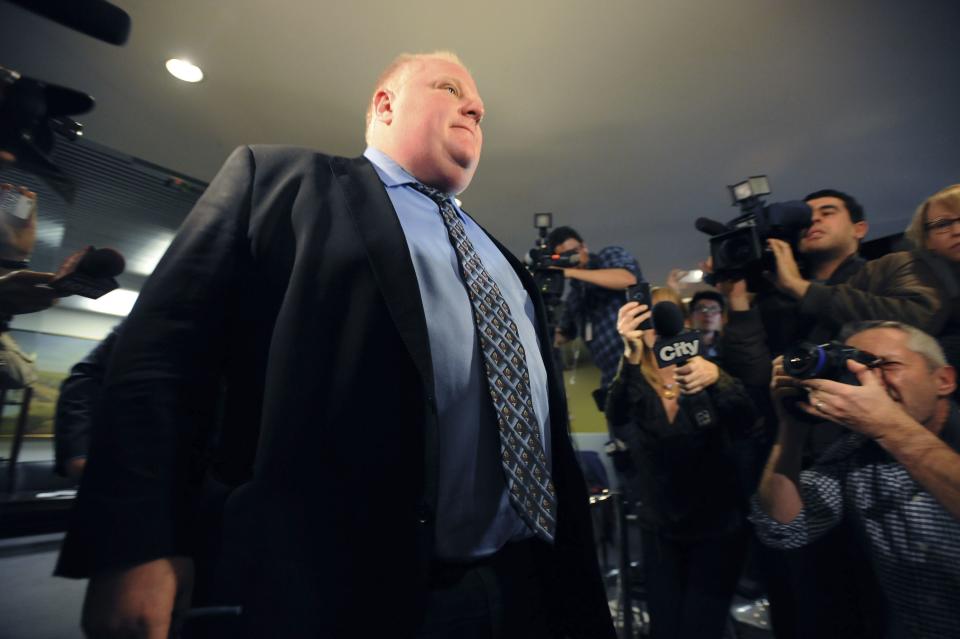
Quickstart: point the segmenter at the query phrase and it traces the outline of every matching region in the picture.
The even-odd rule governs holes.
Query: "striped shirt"
[[[836,442],[814,465],[800,474],[800,491],[804,507],[792,522],[781,524],[764,513],[755,495],[751,517],[760,539],[771,547],[785,549],[799,548],[816,540],[846,517],[851,518],[857,530],[863,533],[882,587],[891,606],[895,623],[915,638],[935,638],[960,637],[960,523],[926,490],[915,481],[904,467],[876,443],[857,433],[849,433]],[[941,438],[956,451],[960,451],[960,417],[956,406],[952,406],[950,416],[941,433]]]

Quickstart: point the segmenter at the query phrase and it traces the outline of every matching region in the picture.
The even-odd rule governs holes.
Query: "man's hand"
[[[719,379],[719,369],[717,365],[699,356],[694,356],[685,365],[676,369],[675,376],[681,393],[689,395],[700,392],[712,385]]]
[[[625,343],[625,355],[632,364],[639,364],[645,345],[642,337],[646,331],[639,329],[639,325],[651,317],[651,312],[648,306],[632,300],[620,308],[618,312],[617,323],[617,330]]]
[[[563,333],[559,327],[555,329],[554,340],[554,346],[558,347],[570,341]]]
[[[731,311],[746,311],[750,310],[750,298],[745,279],[732,280],[728,279],[723,279],[716,282],[714,286],[720,293],[726,297],[728,306]],[[707,260],[700,262],[699,267],[705,275],[710,275],[714,274],[712,257],[708,257]]]
[[[770,390],[772,403],[779,422],[786,428],[796,431],[806,432],[809,428],[810,424],[800,419],[785,408],[783,404],[784,400],[789,401],[799,401],[805,394],[800,380],[785,373],[783,365],[783,355],[775,358],[772,363]]]
[[[674,268],[669,273],[666,282],[666,286],[678,293],[680,292],[682,285],[680,280],[687,275],[688,271],[682,269]]]
[[[86,635],[99,639],[166,639],[177,636],[181,617],[189,605],[192,593],[194,567],[192,560],[184,556],[158,559],[123,569],[95,575],[89,583],[84,604],[82,626]]]
[[[802,384],[809,392],[808,402],[799,405],[810,414],[842,425],[873,439],[880,439],[891,429],[913,421],[901,405],[892,399],[883,383],[881,372],[853,360],[847,360],[848,369],[857,376],[860,386],[850,385],[823,379],[805,380]]]
[[[59,296],[57,292],[46,285],[54,278],[56,274],[22,270],[11,272],[0,277],[0,314],[15,315],[34,312],[46,309],[53,305]]]
[[[770,238],[767,243],[773,253],[776,261],[776,276],[771,278],[778,289],[796,299],[802,299],[810,285],[809,281],[805,280],[802,276],[792,250],[789,244],[781,240]]]

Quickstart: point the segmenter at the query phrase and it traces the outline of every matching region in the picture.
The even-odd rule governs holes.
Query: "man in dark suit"
[[[85,605],[85,629],[95,636],[165,637],[190,597],[195,562],[205,566],[204,603],[241,605],[243,612],[226,634],[236,637],[613,637],[613,633],[594,553],[585,486],[569,439],[564,395],[552,363],[542,304],[523,266],[464,213],[452,198],[471,182],[481,150],[483,105],[472,77],[452,54],[400,56],[378,80],[368,111],[367,152],[351,160],[288,147],[249,147],[236,150],[196,206],[140,295],[112,356],[73,523],[57,571],[66,576],[92,576]],[[201,485],[227,485],[222,514],[214,517]],[[218,531],[215,562],[206,550],[211,528]],[[505,358],[516,367],[498,371]]]

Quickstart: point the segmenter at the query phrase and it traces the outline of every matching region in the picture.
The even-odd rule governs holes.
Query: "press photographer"
[[[730,310],[722,338],[724,367],[745,380],[751,368],[748,386],[754,390],[768,384],[757,372],[770,376],[770,366],[756,366],[757,354],[767,360],[802,341],[819,344],[835,339],[843,323],[878,319],[900,321],[924,328],[936,322],[940,301],[928,267],[909,252],[892,253],[869,263],[858,255],[859,243],[868,231],[864,210],[854,197],[834,189],[813,192],[803,199],[810,208],[810,225],[801,231],[793,249],[784,238],[766,237],[770,258],[766,278],[775,286],[756,295],[752,305],[748,305],[744,280],[726,279],[717,286],[729,294]],[[849,636],[872,637],[881,632],[883,606],[876,581],[853,531],[841,527],[800,553],[769,553],[763,559],[774,630],[779,639]],[[826,423],[808,431],[802,466],[808,466],[845,433],[841,427]],[[772,408],[762,399],[770,438],[776,423]],[[834,578],[825,582],[822,575],[837,572]]]
[[[572,227],[562,226],[551,231],[547,238],[547,245],[556,255],[575,250],[579,258],[574,266],[562,268],[563,277],[570,281],[570,290],[565,300],[565,307],[555,334],[555,344],[559,345],[578,336],[583,338],[594,362],[600,370],[602,389],[607,389],[617,371],[623,344],[617,331],[617,313],[625,298],[622,292],[642,279],[641,270],[635,258],[622,247],[608,246],[596,253],[591,253],[580,235]]]
[[[960,506],[960,414],[951,397],[956,385],[956,374],[933,337],[899,322],[864,322],[851,327],[844,342],[849,351],[832,350],[834,363],[842,362],[846,371],[833,370],[833,377],[848,372],[847,382],[820,378],[802,379],[786,373],[808,374],[782,357],[775,360],[771,389],[780,429],[750,515],[763,542],[785,550],[811,545],[843,521],[855,527],[860,539],[865,540],[888,605],[887,634],[870,636],[955,637],[960,620]],[[801,471],[803,446],[810,430],[821,427],[795,417],[783,404],[784,399],[797,399],[803,391],[807,396],[798,404],[809,416],[843,426],[845,435],[811,467]],[[844,566],[836,565],[819,575],[822,585],[840,577]]]

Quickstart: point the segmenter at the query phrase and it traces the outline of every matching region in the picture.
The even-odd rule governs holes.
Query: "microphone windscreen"
[[[711,236],[719,235],[728,231],[729,229],[723,223],[704,217],[700,217],[695,220],[695,228],[699,231]]]
[[[682,310],[673,302],[665,300],[653,305],[652,318],[655,331],[658,336],[667,338],[672,337],[680,333],[684,328],[684,316]]]
[[[76,270],[93,277],[114,277],[121,274],[125,268],[125,261],[123,256],[118,251],[108,248],[92,249],[85,254],[77,265]]]
[[[90,36],[114,45],[124,45],[129,37],[131,26],[130,16],[123,10],[104,0],[70,0],[66,1],[32,0],[10,0],[23,8]]]

